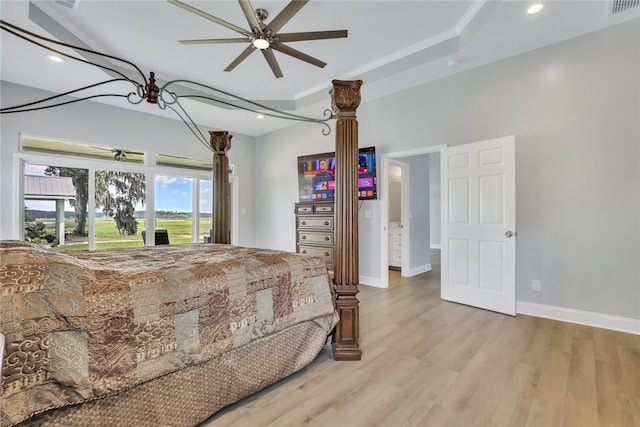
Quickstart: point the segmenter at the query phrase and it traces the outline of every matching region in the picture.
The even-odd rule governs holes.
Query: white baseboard
[[[385,286],[382,282],[380,278],[377,278],[359,275],[359,284],[369,286],[380,288],[387,288],[388,284]]]
[[[422,265],[412,268],[411,268],[406,273],[403,269],[401,276],[404,277],[413,277],[419,274],[427,272],[432,270],[432,267],[430,263]]]
[[[633,334],[640,335],[640,319],[627,318],[592,312],[554,306],[552,306],[522,301],[516,301],[516,313],[579,324]]]
[[[430,247],[432,249],[441,249],[441,245],[439,244],[431,244]]]

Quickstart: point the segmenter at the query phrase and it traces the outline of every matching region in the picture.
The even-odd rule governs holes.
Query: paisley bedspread
[[[110,396],[169,373],[208,361],[223,353],[305,321],[313,320],[329,333],[337,321],[331,287],[324,260],[286,252],[211,244],[169,246],[74,254],[60,254],[26,242],[0,241],[0,331],[6,338],[2,368],[2,387],[0,407],[0,425],[10,425],[51,409]]]

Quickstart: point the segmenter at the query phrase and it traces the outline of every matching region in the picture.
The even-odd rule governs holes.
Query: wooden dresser
[[[334,202],[327,202],[318,201],[316,202],[301,202],[295,204],[296,226],[296,249],[297,253],[305,254],[324,258],[326,260],[328,269],[332,272],[334,265]]]

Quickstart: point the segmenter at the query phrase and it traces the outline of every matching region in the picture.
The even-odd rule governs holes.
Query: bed
[[[1,425],[12,425],[26,420],[32,423],[66,425],[194,425],[204,420],[212,413],[304,367],[316,357],[337,321],[331,284],[324,260],[286,252],[212,244],[197,244],[83,253],[74,255],[60,254],[28,242],[6,241],[0,243],[2,310],[0,328],[6,339],[2,379]]]
[[[323,259],[286,252],[215,244],[169,245],[114,251],[62,254],[22,241],[0,241],[0,333],[7,339],[3,347],[0,405],[0,425],[96,425],[181,426],[198,424],[220,409],[247,396],[303,368],[316,358],[331,332],[334,360],[359,360],[358,241],[357,169],[358,143],[355,111],[359,104],[361,81],[334,81],[331,93],[336,122],[335,262],[332,280]],[[227,178],[226,153],[231,143],[229,134],[213,135],[214,171]],[[228,238],[228,212],[219,212],[224,200],[214,211],[221,239]],[[223,179],[214,179],[217,194],[226,186]]]

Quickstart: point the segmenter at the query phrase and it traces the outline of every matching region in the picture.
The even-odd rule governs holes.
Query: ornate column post
[[[336,288],[336,303],[340,321],[333,336],[334,344],[334,360],[361,360],[361,352],[358,341],[359,337],[359,303],[357,298],[359,277],[358,202],[358,123],[356,119],[356,111],[361,99],[360,94],[361,80],[353,81],[333,80],[332,99],[332,107],[337,116],[336,131],[336,176],[335,209],[336,221],[335,242],[334,277]]]
[[[229,182],[228,171],[228,158],[226,154],[231,147],[231,136],[228,131],[210,131],[210,143],[214,153],[213,172],[214,189],[213,212],[213,238],[212,243],[219,243],[230,244],[230,224],[231,220]]]

